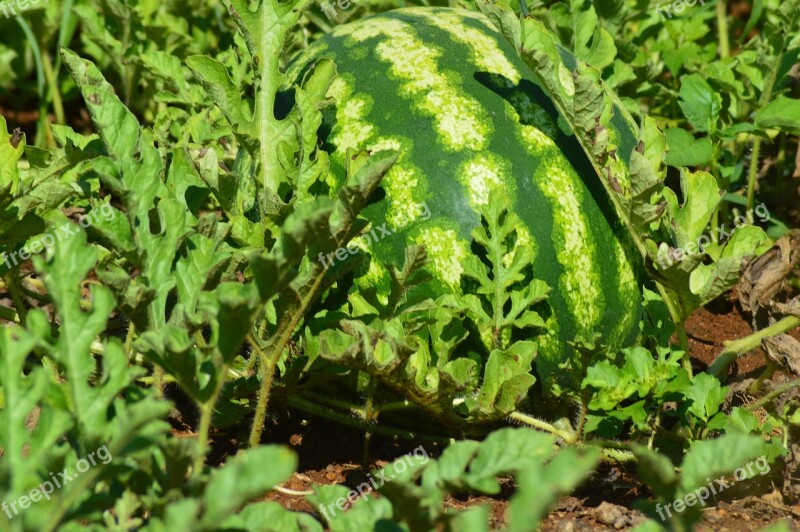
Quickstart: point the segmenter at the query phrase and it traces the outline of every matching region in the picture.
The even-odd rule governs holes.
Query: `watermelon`
[[[391,234],[370,244],[372,263],[364,279],[374,285],[388,284],[387,263],[402,264],[405,246],[422,243],[426,249],[433,294],[460,291],[464,259],[471,251],[472,232],[481,222],[479,211],[494,189],[504,189],[523,226],[518,228],[521,243],[535,250],[534,275],[552,288],[549,298],[548,334],[539,337],[538,373],[547,380],[559,373],[558,365],[573,354],[569,342],[599,334],[601,342],[614,350],[636,339],[640,309],[640,259],[583,150],[531,70],[523,63],[512,46],[481,13],[447,8],[405,8],[370,17],[337,28],[308,47],[289,73],[297,79],[318,59],[329,58],[335,63],[338,75],[327,95],[336,102],[320,131],[331,157],[332,175],[342,179],[347,157],[355,150],[398,149],[401,155],[382,183],[386,196],[364,212],[375,227],[386,226]]]

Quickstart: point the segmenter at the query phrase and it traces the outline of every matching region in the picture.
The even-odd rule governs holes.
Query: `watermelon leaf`
[[[474,320],[487,350],[504,349],[510,346],[512,329],[519,329],[528,327],[545,328],[545,322],[533,308],[545,300],[550,289],[543,281],[532,278],[534,253],[530,246],[517,244],[521,236],[517,229],[522,223],[514,212],[510,210],[508,197],[500,191],[492,191],[487,203],[481,210],[483,225],[473,231],[474,242],[484,250],[480,255],[469,255],[464,262],[464,276],[478,281],[475,290],[465,290],[461,301],[469,317]]]

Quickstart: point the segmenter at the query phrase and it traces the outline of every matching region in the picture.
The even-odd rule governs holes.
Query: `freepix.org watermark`
[[[9,269],[16,267],[22,262],[26,261],[33,255],[38,254],[45,250],[48,250],[55,245],[56,241],[61,242],[77,234],[79,230],[78,226],[85,229],[92,225],[101,217],[106,221],[110,221],[116,216],[116,211],[108,204],[103,204],[101,208],[94,209],[87,215],[81,217],[77,225],[67,222],[58,227],[54,226],[50,228],[44,234],[39,236],[28,245],[23,246],[22,248],[9,254],[4,252],[0,253],[0,257]]]
[[[756,476],[752,468],[755,464],[758,473],[763,476],[769,472],[769,465],[766,457],[762,456],[737,469],[734,473],[735,480],[729,482],[723,477],[713,480],[709,478],[706,479],[707,485],[700,487],[681,498],[675,500],[663,506],[659,502],[656,506],[656,510],[662,521],[672,517],[672,509],[677,513],[683,512],[687,507],[696,505],[699,502],[701,506],[705,506],[706,502],[712,495],[717,495],[728,487],[739,481]]]
[[[749,210],[743,215],[736,216],[730,230],[726,230],[726,224],[721,224],[720,226],[713,229],[707,234],[703,234],[698,238],[696,242],[690,242],[682,248],[670,248],[668,252],[660,253],[657,260],[660,269],[666,269],[676,262],[680,262],[687,256],[692,255],[698,252],[705,252],[705,247],[715,241],[721,241],[729,238],[739,229],[747,225],[752,225],[756,215],[762,223],[767,222],[770,218],[770,214],[764,203],[762,203]],[[714,231],[718,234],[714,237]]]
[[[368,481],[360,484],[355,489],[348,492],[347,497],[340,497],[334,502],[327,505],[321,504],[318,506],[320,511],[327,521],[336,515],[337,511],[344,511],[348,506],[353,504],[359,499],[384,485],[387,482],[393,481],[394,475],[387,478],[385,469],[376,472],[377,481],[370,473],[368,476]],[[393,470],[397,473],[403,473],[407,467],[412,467],[415,462],[422,464],[426,463],[430,459],[428,454],[422,446],[420,445],[411,452],[396,460],[393,464]]]
[[[70,470],[67,468],[56,474],[49,472],[51,479],[43,482],[36,488],[32,489],[27,495],[24,495],[15,500],[8,502],[4,500],[0,503],[0,508],[11,519],[19,514],[20,510],[24,510],[30,507],[32,503],[38,502],[43,498],[50,500],[51,496],[55,489],[59,489],[85,472],[99,463],[108,464],[113,458],[105,444],[99,448],[78,461],[75,466],[77,470],[77,473],[70,475]]]
[[[334,251],[325,255],[320,252],[318,258],[323,267],[327,269],[334,265],[334,259],[341,261],[345,260],[348,256],[358,253],[361,248],[356,245],[360,240],[365,249],[371,244],[395,233],[386,227],[386,222],[379,226],[375,227],[369,232],[361,236],[355,238],[345,247],[341,247]],[[422,222],[431,219],[431,212],[427,204],[423,202],[421,206],[423,210],[419,218]],[[410,219],[403,219],[397,225],[397,231],[401,230],[410,224],[414,220]]]
[[[350,8],[352,4],[358,4],[358,0],[335,0],[331,2],[322,1],[320,5],[321,9],[328,19],[329,20],[335,20],[337,13],[336,5],[337,7],[337,4],[340,10],[346,10]]]
[[[663,22],[668,18],[672,19],[673,15],[670,11],[672,10],[676,13],[681,13],[687,7],[691,7],[699,3],[699,4],[704,6],[705,4],[704,0],[675,0],[674,2],[665,4],[659,4],[656,8],[657,14],[658,12]],[[667,17],[663,16],[666,12]]]
[[[4,2],[0,2],[0,10],[6,19],[19,15],[18,14],[37,7],[41,3],[48,4],[50,0],[8,0]]]

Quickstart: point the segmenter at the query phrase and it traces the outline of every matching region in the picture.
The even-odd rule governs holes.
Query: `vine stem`
[[[726,58],[730,56],[730,50],[727,14],[727,4],[725,0],[717,0],[716,7],[716,17],[719,45],[720,58]]]
[[[794,379],[796,380],[789,381],[783,384],[760,399],[753,403],[747,406],[747,410],[753,411],[765,405],[777,397],[793,388],[800,386],[800,379]]]
[[[133,322],[129,322],[129,327],[126,336],[124,347],[126,355],[130,361],[134,353],[133,352],[132,345],[135,334],[135,326]]]
[[[681,349],[685,350],[682,360],[683,367],[688,372],[690,379],[693,375],[691,363],[691,358],[685,324],[685,320],[676,323],[676,331]]]
[[[6,275],[6,285],[16,309],[15,309],[21,323],[25,323],[27,315],[27,311],[21,294],[19,281],[17,277],[16,272],[13,270]]]
[[[0,319],[2,319],[14,323],[20,323],[20,319],[18,315],[15,311],[4,306],[0,305]]]
[[[732,341],[725,342],[724,349],[707,370],[707,373],[719,378],[734,360],[739,356],[749,351],[758,347],[764,339],[778,335],[800,326],[800,317],[796,316],[787,316],[768,327],[754,333],[746,337]]]
[[[393,429],[384,425],[378,424],[368,427],[366,422],[360,419],[357,419],[329,408],[325,408],[313,402],[300,397],[292,396],[287,397],[287,405],[311,414],[343,424],[355,427],[364,430],[368,428],[374,433],[390,437],[400,437],[409,440],[425,440],[433,442],[449,444],[456,440],[452,438],[447,438],[434,436],[397,429]]]
[[[223,365],[222,370],[218,374],[218,379],[211,396],[208,401],[201,405],[201,416],[198,431],[197,441],[199,452],[195,460],[193,474],[198,476],[202,472],[208,452],[208,444],[211,421],[216,403],[225,381],[225,377],[227,374],[227,365]]]
[[[249,439],[249,445],[251,448],[259,445],[264,425],[274,372],[275,367],[277,363],[277,357],[274,356],[270,357],[262,350],[258,341],[250,335],[247,339],[253,347],[255,354],[258,358],[262,373],[262,380],[259,392],[255,416]],[[281,351],[274,351],[279,354]]]
[[[287,346],[295,329],[314,298],[321,285],[325,275],[325,270],[318,271],[313,283],[302,299],[299,306],[289,318],[287,322],[281,322],[282,327],[279,327],[275,341],[271,343],[271,352],[268,357],[261,348],[260,343],[251,335],[249,336],[251,343],[259,354],[259,362],[264,364],[264,373],[253,423],[249,439],[249,447],[255,447],[259,445],[264,426],[274,373],[277,363]]]
[[[374,407],[374,399],[376,384],[376,379],[370,375],[367,392],[367,396],[364,410],[367,427],[364,434],[364,440],[363,463],[365,464],[369,463],[370,451],[369,451],[372,433],[369,427],[372,423],[375,417]]]
[[[717,0],[716,7],[716,17],[719,48],[719,55],[721,59],[729,57],[730,53],[729,35],[727,15],[727,5],[726,0]],[[711,171],[715,178],[718,184],[718,188],[725,190],[728,185],[727,180],[723,178],[720,172],[718,163],[719,151],[715,141],[714,151],[711,166]],[[720,202],[713,211],[711,223],[713,227],[719,227],[720,214],[724,207],[724,202]],[[714,235],[712,230],[712,239],[715,243],[718,242],[718,235]]]
[[[55,72],[51,61],[49,52],[42,54],[42,65],[50,93],[49,94],[52,100],[53,109],[56,119],[56,123],[61,124],[65,124],[66,123],[63,105],[61,95],[58,84],[57,76]]]
[[[762,139],[760,136],[754,136],[753,146],[748,173],[747,206],[748,210],[754,208],[754,198],[755,184],[758,172],[758,164]],[[759,107],[762,108],[768,104],[771,97],[773,88],[776,80],[778,67],[775,60],[772,60],[769,65],[769,70],[766,78],[763,92],[759,100]]]
[[[516,411],[509,414],[510,418],[540,430],[549,432],[563,439],[568,444],[573,444],[577,442],[577,435],[557,428],[551,424],[535,418],[521,412]]]
[[[750,166],[748,170],[747,206],[748,210],[753,208],[754,202],[755,183],[756,181],[758,170],[758,162],[760,154],[761,139],[760,137],[756,137],[753,142],[752,154],[751,155]]]
[[[275,491],[281,492],[280,493],[292,496],[305,496],[314,494],[314,490],[302,490],[302,491],[285,488],[277,485],[272,487]]]

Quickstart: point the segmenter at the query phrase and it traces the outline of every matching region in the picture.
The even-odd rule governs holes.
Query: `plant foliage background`
[[[800,423],[793,351],[744,390],[726,385],[728,365],[739,355],[799,325],[797,251],[784,252],[790,267],[773,284],[780,287],[753,303],[755,336],[731,341],[707,372],[692,368],[684,323],[693,312],[733,288],[748,263],[765,253],[790,249],[800,220],[798,58],[800,51],[800,4],[795,0],[696,4],[669,18],[655,3],[629,0],[435,3],[483,11],[492,18],[547,87],[595,166],[647,263],[649,275],[639,346],[611,353],[599,337],[574,339],[581,356],[563,363],[579,380],[544,390],[531,367],[536,339],[512,341],[511,329],[545,325],[530,307],[548,298],[544,282],[520,282],[531,257],[503,246],[516,225],[503,197],[494,197],[474,238],[498,261],[515,254],[503,278],[498,264],[470,261],[465,270],[479,288],[469,295],[428,300],[408,296],[424,278],[425,248],[411,246],[394,270],[387,298],[357,283],[358,258],[327,271],[317,260],[368,229],[360,213],[399,154],[389,151],[355,154],[342,189],[329,188],[327,155],[316,142],[327,92],[337,72],[323,61],[294,90],[294,106],[282,117],[272,112],[293,81],[283,73],[293,55],[336,25],[389,9],[434,3],[363,0],[329,18],[318,2],[52,0],[0,22],[0,249],[10,256],[64,226],[75,233],[28,260],[0,262],[0,500],[13,501],[104,444],[113,456],[18,515],[0,514],[2,530],[323,530],[365,530],[392,525],[407,530],[488,530],[490,507],[479,504],[458,512],[444,503],[449,494],[496,494],[513,478],[504,526],[530,531],[559,497],[575,490],[608,462],[623,463],[649,490],[637,506],[651,517],[641,529],[689,529],[701,516],[696,507],[662,522],[654,506],[671,502],[758,457],[766,457],[790,505],[799,473],[790,467]],[[285,446],[261,445],[270,420],[287,411],[331,419],[363,430],[366,449],[373,434],[443,444],[439,457],[400,473],[395,461],[384,468],[395,477],[370,497],[329,518],[286,509],[263,496],[295,473],[298,457]],[[769,211],[768,220],[709,243],[705,251],[665,267],[662,259],[759,204]],[[207,463],[216,430],[234,428],[239,452],[220,465]],[[192,412],[193,437],[175,438],[170,423],[175,407]],[[315,505],[332,503],[350,491],[342,486],[317,486],[307,498]],[[630,155],[609,141],[609,131],[637,140]],[[573,78],[575,94],[565,93],[558,77],[566,70]],[[481,300],[499,291],[503,301]],[[777,368],[790,377],[769,379]]]

